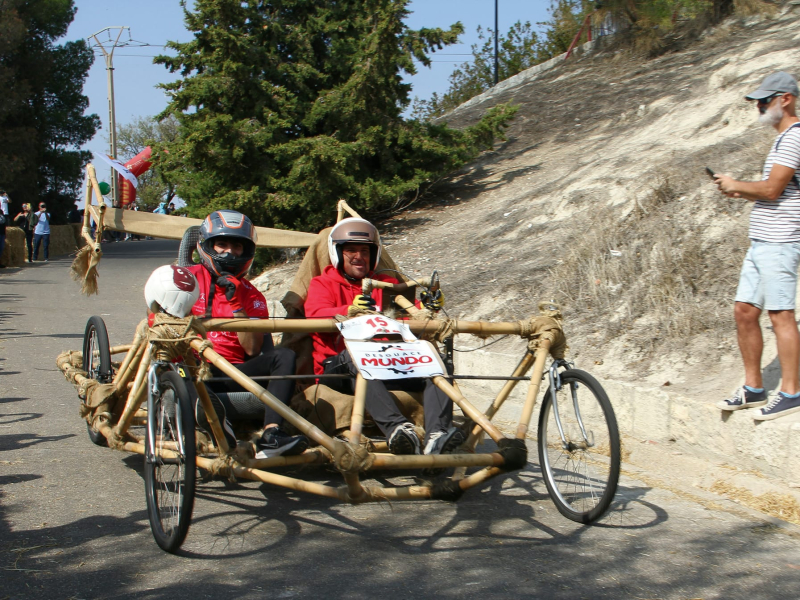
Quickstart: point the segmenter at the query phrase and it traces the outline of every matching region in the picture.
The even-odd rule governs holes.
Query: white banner
[[[109,155],[100,153],[93,151],[93,154],[98,158],[105,162],[118,172],[124,178],[132,184],[134,188],[138,188],[138,180],[136,176],[119,161],[110,157]]]
[[[356,341],[346,340],[345,343],[355,366],[366,380],[387,380],[421,378],[429,378],[445,374],[445,367],[435,347],[429,342],[423,340],[396,342]]]
[[[370,340],[376,337],[380,337],[392,335],[400,335],[404,341],[413,341],[417,339],[410,330],[407,325],[384,316],[378,314],[374,315],[365,315],[336,324],[342,336],[346,340]]]

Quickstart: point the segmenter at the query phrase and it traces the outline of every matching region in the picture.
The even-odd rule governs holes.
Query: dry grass
[[[729,326],[731,297],[746,242],[745,234],[725,236],[721,239],[710,239],[703,231],[708,225],[696,220],[694,210],[702,200],[683,196],[670,176],[660,175],[647,194],[633,200],[626,216],[620,207],[609,207],[586,216],[576,230],[586,232],[565,251],[561,261],[550,271],[551,295],[562,302],[572,319],[591,324],[608,339],[625,334],[644,349],[652,349],[663,342],[683,340],[696,334],[727,330]]]
[[[794,496],[787,494],[780,494],[773,492],[757,495],[744,488],[738,487],[717,479],[709,489],[713,492],[730,498],[748,507],[792,523],[800,525],[800,504]]]

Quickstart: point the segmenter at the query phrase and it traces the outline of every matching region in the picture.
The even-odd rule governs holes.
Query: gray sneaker
[[[765,390],[759,393],[751,392],[743,386],[736,390],[731,397],[716,403],[717,407],[725,411],[733,411],[758,407],[763,406],[767,403],[767,394]]]
[[[770,420],[800,411],[800,397],[794,398],[787,397],[783,392],[779,392],[771,397],[766,406],[756,413],[753,417],[755,421],[761,421]]]
[[[425,447],[424,452],[425,455],[438,454],[449,454],[453,452],[464,443],[465,437],[462,430],[452,427],[445,431],[434,432],[430,434],[428,442]]]
[[[390,452],[396,455],[415,455],[420,454],[420,441],[415,431],[414,427],[409,421],[396,427],[387,440]]]

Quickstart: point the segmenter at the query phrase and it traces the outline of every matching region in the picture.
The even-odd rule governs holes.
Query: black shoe
[[[441,431],[430,434],[429,440],[424,449],[424,454],[428,455],[439,454],[450,454],[459,448],[466,440],[465,436],[461,430],[451,426],[447,431]]]
[[[260,459],[278,456],[289,456],[301,454],[308,446],[308,440],[304,435],[292,436],[288,435],[278,427],[272,427],[265,430],[256,444],[257,450],[255,458]]]

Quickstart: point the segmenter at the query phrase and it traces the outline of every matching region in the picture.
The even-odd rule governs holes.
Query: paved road
[[[147,522],[140,458],[93,446],[78,415],[78,397],[53,362],[63,349],[79,349],[86,320],[93,314],[102,314],[108,324],[112,344],[127,343],[144,312],[143,285],[150,270],[174,257],[178,244],[161,241],[108,244],[100,268],[100,296],[84,299],[68,276],[69,258],[0,274],[0,599],[99,598],[385,598],[527,597],[555,599],[606,598],[719,599],[800,598],[800,528],[777,526],[761,517],[677,490],[653,487],[646,476],[625,475],[613,510],[598,526],[581,527],[561,517],[549,500],[536,465],[467,494],[457,503],[429,502],[350,506],[249,482],[233,485],[217,481],[200,484],[193,523],[181,557],[162,553],[152,539]],[[339,481],[333,473],[312,470],[311,476],[320,481]]]

